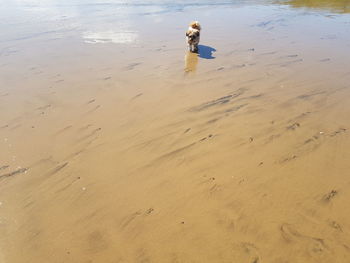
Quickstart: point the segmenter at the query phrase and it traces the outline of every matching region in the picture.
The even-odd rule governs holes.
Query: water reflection
[[[91,44],[100,43],[130,43],[134,42],[137,38],[137,33],[128,31],[123,32],[123,31],[119,32],[109,31],[105,31],[101,32],[84,32],[82,35],[86,43],[93,43]]]
[[[305,7],[307,8],[322,9],[338,13],[350,13],[350,0],[289,0],[283,3],[290,5],[292,7],[297,8],[301,8]]]
[[[186,73],[190,73],[190,72],[194,73],[196,70],[198,62],[198,55],[197,53],[193,53],[189,51],[188,51],[185,56],[185,67],[184,69]]]

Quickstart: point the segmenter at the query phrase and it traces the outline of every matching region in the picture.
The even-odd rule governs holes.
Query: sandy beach
[[[350,119],[350,1],[180,1],[125,1],[121,0],[107,1],[12,1],[0,4],[0,142],[0,263],[137,263],[156,262],[187,263],[191,262],[274,263],[350,263]],[[185,32],[191,19],[200,21],[203,29],[198,54],[188,53],[185,41]]]

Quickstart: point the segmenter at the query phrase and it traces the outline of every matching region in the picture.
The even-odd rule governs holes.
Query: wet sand
[[[0,261],[9,263],[68,262],[244,262],[249,263],[350,262],[350,215],[348,201],[350,197],[349,159],[350,69],[350,16],[343,11],[328,5],[309,10],[297,0],[280,3],[192,3],[162,4],[150,2],[133,5],[120,2],[102,3],[96,2],[88,4],[76,2],[39,5],[35,2],[15,2],[7,6],[3,12],[4,33],[0,39]],[[190,19],[198,19],[203,27],[199,56],[187,53],[183,36]],[[14,13],[18,14],[11,20],[6,19]]]

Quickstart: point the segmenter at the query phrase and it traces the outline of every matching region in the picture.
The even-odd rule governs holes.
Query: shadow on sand
[[[216,58],[211,54],[217,50],[213,48],[208,46],[202,45],[198,45],[198,56],[201,58],[208,59],[212,59]]]

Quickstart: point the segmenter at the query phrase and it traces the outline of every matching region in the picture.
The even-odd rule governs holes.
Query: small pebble
[[[84,187],[82,187],[82,190],[85,191],[87,189]]]

